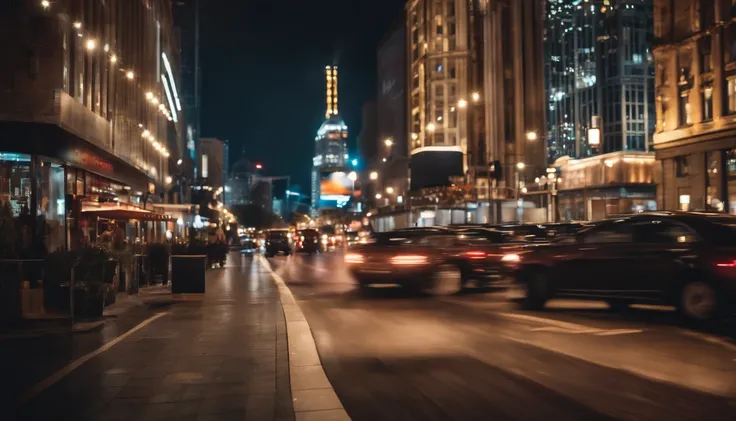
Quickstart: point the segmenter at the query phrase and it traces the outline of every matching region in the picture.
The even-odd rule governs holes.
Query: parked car
[[[276,230],[274,229],[267,232],[265,236],[265,255],[268,257],[272,257],[280,253],[282,253],[288,256],[292,251],[289,239],[289,233],[288,229]]]
[[[733,312],[736,293],[736,217],[710,213],[658,212],[633,215],[605,221],[571,236],[562,238],[546,245],[531,245],[505,255],[503,259],[514,279],[514,289],[524,308],[535,309],[543,307],[549,298],[563,297],[606,300],[615,310],[633,303],[653,303],[674,305],[682,316],[691,321],[705,322]]]

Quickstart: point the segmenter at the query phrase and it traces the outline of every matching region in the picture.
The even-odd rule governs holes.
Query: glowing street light
[[[148,91],[150,92],[146,92],[145,96],[147,100],[149,100],[150,101],[154,99],[154,95],[153,92],[152,92]]]
[[[42,2],[41,0],[41,5],[44,9],[48,9],[50,6],[50,2],[47,0],[43,0]]]
[[[427,123],[426,130],[431,133],[435,131],[436,129],[436,127],[434,123],[429,123],[428,125]]]
[[[480,100],[480,96],[479,92],[473,92],[471,97],[473,102],[478,102]]]
[[[385,188],[387,189],[385,190],[387,194],[393,194],[394,192],[394,188],[390,186]]]
[[[348,174],[348,179],[354,182],[355,181],[356,181],[358,177],[357,178],[357,173],[354,171],[353,171]]]
[[[183,163],[182,159],[180,159],[177,161],[177,165],[181,165]]]
[[[468,104],[467,100],[463,99],[460,99],[457,104],[459,108],[464,109],[462,108],[466,108]]]
[[[372,180],[374,181],[378,179],[378,173],[376,171],[372,171],[369,175],[370,180]]]
[[[518,162],[517,165],[516,164],[518,170],[520,170],[520,171],[525,169],[525,163],[521,162]]]
[[[379,200],[382,198],[382,195],[379,193],[378,192],[375,196],[376,199]]]
[[[81,29],[82,25],[82,23],[80,22],[75,22],[73,25],[74,28],[77,29]]]
[[[537,140],[538,137],[536,132],[534,131],[530,131],[526,133],[526,139],[532,141]]]
[[[125,77],[129,80],[133,80],[135,77],[135,73],[132,71],[127,71]]]
[[[167,184],[171,184],[173,180],[172,175],[171,177],[170,175],[165,177],[165,183]]]
[[[393,145],[393,140],[390,138],[386,138],[384,141],[385,146],[389,148]]]
[[[92,39],[88,39],[86,43],[86,48],[91,51],[95,49],[97,45],[96,42],[96,40]]]
[[[113,64],[117,62],[117,56],[114,54],[110,56],[110,62],[113,63]]]

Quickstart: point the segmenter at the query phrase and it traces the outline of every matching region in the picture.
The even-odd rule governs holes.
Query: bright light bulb
[[[110,51],[109,50],[109,44],[105,43],[107,44],[104,44],[103,50],[106,52]]]
[[[130,80],[133,80],[135,77],[135,75],[133,71],[130,71],[126,72],[126,78]]]
[[[151,101],[154,105],[158,105],[160,102],[158,98],[154,97]]]
[[[467,104],[467,100],[463,99],[460,99],[457,104],[459,108],[466,108],[468,103]]]
[[[73,25],[73,27],[77,29],[81,29],[82,25],[82,23],[80,22],[75,22]]]
[[[46,9],[50,7],[50,2],[48,0],[44,0],[42,1],[41,2],[41,6]]]
[[[97,45],[95,40],[93,39],[89,39],[86,43],[86,48],[89,50],[93,50],[95,49]]]
[[[142,133],[142,137],[146,138],[150,136],[150,131],[148,130],[144,130]]]
[[[151,91],[147,92],[146,92],[145,96],[147,100],[151,101],[154,97],[154,96],[153,92],[149,92]]]
[[[114,55],[111,55],[110,59],[111,63],[116,63],[117,61],[117,56],[113,54]]]
[[[473,92],[472,95],[472,99],[474,102],[478,102],[480,99],[480,94],[477,92]]]

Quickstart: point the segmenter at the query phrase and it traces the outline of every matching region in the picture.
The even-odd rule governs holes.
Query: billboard
[[[347,205],[353,192],[353,181],[349,179],[347,173],[340,171],[320,172],[320,195],[319,208],[341,208]]]

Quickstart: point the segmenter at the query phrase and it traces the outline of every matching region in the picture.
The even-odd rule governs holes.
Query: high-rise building
[[[596,154],[618,151],[649,151],[654,122],[653,63],[651,52],[652,14],[652,0],[548,0],[545,27],[545,85],[547,97],[547,139],[550,163],[561,156],[582,158]],[[589,129],[597,129],[589,138]]]
[[[654,135],[654,148],[662,170],[662,177],[657,190],[660,207],[669,210],[692,210],[701,209],[736,214],[736,26],[733,1],[727,0],[655,0],[654,51],[656,66],[656,129]]]
[[[474,187],[487,178],[487,169],[491,161],[500,160],[504,174],[497,187],[499,198],[511,197],[518,188],[512,181],[522,163],[527,174],[543,174],[546,168],[546,148],[541,134],[545,129],[543,74],[543,0],[519,1],[500,1],[410,0],[407,4],[408,116],[411,181],[412,190],[440,185],[450,185],[452,177],[465,177]]]
[[[220,193],[224,192],[224,186],[227,179],[227,172],[229,156],[229,150],[227,142],[216,138],[200,138],[200,156],[199,165],[203,185],[216,192],[222,188]]]
[[[399,195],[405,195],[408,189],[408,165],[409,149],[407,123],[407,102],[406,81],[407,77],[406,34],[406,29],[402,18],[389,32],[378,46],[377,61],[378,90],[376,100],[377,107],[376,122],[377,135],[374,139],[380,160],[375,167],[380,170],[379,182],[384,188],[390,187]]]
[[[62,247],[73,247],[96,238],[94,221],[113,201],[120,210],[117,219],[127,219],[129,207],[161,201],[172,176],[170,170],[183,155],[185,110],[178,94],[179,45],[173,29],[171,1],[151,0],[144,3],[119,0],[95,1],[68,0],[45,2],[0,2],[0,48],[3,52],[3,64],[0,68],[0,203],[10,206],[14,215],[28,214],[30,221],[45,221],[31,226],[36,235],[43,226],[47,233],[40,235],[49,251]],[[134,224],[145,224],[146,214]]]
[[[192,161],[196,161],[200,132],[201,90],[200,43],[200,0],[174,0],[173,5],[173,15],[180,42],[182,97],[183,102],[186,103],[187,125],[186,145],[189,157]],[[200,171],[194,167],[193,171]],[[199,173],[194,175],[198,177]]]
[[[322,194],[322,186],[338,184],[344,179],[330,181],[336,173],[344,173],[347,168],[347,162],[348,156],[347,147],[348,127],[339,115],[338,102],[338,66],[326,66],[325,70],[326,92],[326,118],[319,129],[315,138],[315,153],[313,160],[311,187],[312,193],[312,210],[315,215],[321,207],[343,207],[350,197],[339,193],[346,193],[335,186],[335,190],[327,194]]]

